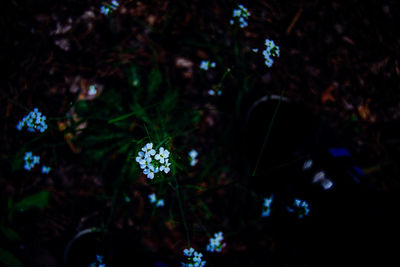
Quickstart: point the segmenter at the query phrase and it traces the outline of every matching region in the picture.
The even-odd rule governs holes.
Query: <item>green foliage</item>
[[[29,210],[35,208],[41,209],[46,207],[48,204],[50,196],[50,192],[46,190],[44,190],[26,197],[22,199],[13,205],[13,210],[20,211],[24,211]]]
[[[11,267],[22,267],[24,266],[20,260],[13,254],[7,250],[0,248],[0,263],[2,263],[2,266]]]
[[[148,77],[148,85],[146,95],[147,93],[147,99],[150,100],[154,97],[156,93],[159,89],[160,85],[162,82],[162,75],[158,69],[153,69],[150,73]]]
[[[19,234],[17,233],[12,229],[4,225],[0,224],[0,231],[3,236],[9,241],[14,242],[21,240],[21,238]]]

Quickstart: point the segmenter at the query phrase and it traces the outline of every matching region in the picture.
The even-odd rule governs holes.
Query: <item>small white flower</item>
[[[148,155],[154,156],[156,152],[155,151],[153,148],[153,143],[147,143],[142,149],[142,151],[144,151],[146,156],[144,157],[150,156]]]
[[[159,150],[159,153],[155,155],[155,159],[158,160],[159,160],[160,163],[164,163],[167,158],[168,160],[169,154],[170,154],[168,150],[165,150],[162,146]]]

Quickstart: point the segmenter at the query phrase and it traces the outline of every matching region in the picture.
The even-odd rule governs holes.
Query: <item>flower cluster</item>
[[[240,27],[243,28],[249,25],[248,24],[246,20],[247,20],[250,15],[250,14],[246,8],[243,5],[239,4],[237,9],[234,9],[233,11],[233,15],[232,15],[234,19],[231,19],[230,22],[231,25],[234,24],[235,20],[239,19]]]
[[[216,63],[214,62],[213,62],[202,60],[200,64],[200,69],[207,70],[210,68],[214,68],[216,67]]]
[[[103,262],[103,256],[99,255],[96,255],[96,262],[89,265],[89,267],[106,267],[106,266]]]
[[[33,132],[38,131],[43,133],[48,127],[46,123],[46,116],[42,115],[42,113],[38,111],[39,110],[36,108],[32,111],[27,115],[18,123],[17,128],[21,132],[22,128],[26,126],[28,131]]]
[[[265,59],[265,63],[268,67],[272,67],[274,60],[270,57],[274,56],[275,57],[279,57],[280,55],[280,51],[278,46],[276,45],[275,45],[274,41],[267,39],[265,41],[266,49],[262,51]]]
[[[107,15],[112,11],[114,11],[119,5],[119,3],[115,0],[114,0],[109,4],[107,4],[107,3],[102,6],[101,5],[100,11],[102,14]]]
[[[156,195],[153,193],[148,196],[151,204],[152,204],[156,203],[156,207],[163,207],[164,205],[164,200],[162,199],[158,199],[157,201]]]
[[[199,253],[194,250],[194,248],[189,248],[191,249],[185,249],[184,251],[184,255],[187,256],[187,263],[181,262],[181,267],[201,267],[205,266],[206,262],[207,261],[202,261],[202,253]]]
[[[26,152],[24,157],[25,163],[24,168],[29,171],[37,164],[39,164],[40,160],[40,157],[38,156],[33,155],[32,152]]]
[[[222,248],[226,246],[226,244],[221,242],[223,241],[223,233],[221,232],[214,234],[214,238],[210,238],[210,243],[207,245],[206,250],[210,252],[219,252],[223,249]]]
[[[294,201],[293,208],[289,207],[287,207],[287,210],[292,213],[296,213],[299,219],[300,219],[307,215],[310,211],[308,203],[306,201],[298,199],[294,199]]]
[[[49,174],[49,173],[51,169],[52,168],[44,165],[43,164],[41,171],[43,174]]]
[[[198,163],[197,156],[198,156],[198,152],[196,150],[192,149],[189,153],[190,165],[191,166],[193,167],[194,166]]]
[[[143,169],[143,173],[150,179],[154,179],[154,174],[163,171],[167,174],[170,170],[169,156],[170,152],[162,147],[161,146],[157,155],[156,152],[153,148],[153,143],[147,143],[141,150],[135,160],[140,164],[141,169]]]
[[[272,196],[268,198],[264,198],[264,203],[262,211],[262,217],[268,217],[270,215],[271,209],[271,204],[273,200],[273,195],[270,195]]]

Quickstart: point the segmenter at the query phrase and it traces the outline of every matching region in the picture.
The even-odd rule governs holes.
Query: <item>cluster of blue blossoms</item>
[[[24,159],[25,163],[24,168],[29,171],[35,166],[35,165],[40,163],[40,156],[36,156],[31,153],[33,152],[26,152],[25,155]]]
[[[115,10],[119,5],[119,3],[115,0],[114,0],[109,4],[103,4],[105,5],[101,6],[100,11],[102,14],[107,15],[111,12]]]
[[[240,27],[243,28],[249,25],[246,20],[247,20],[250,15],[250,14],[246,8],[243,5],[239,4],[237,9],[234,9],[233,12],[233,19],[230,20],[230,25],[234,24],[235,20],[239,19]]]
[[[276,45],[275,45],[274,41],[267,39],[265,41],[266,49],[262,51],[265,59],[265,64],[269,67],[271,67],[273,65],[274,61],[271,56],[278,57],[280,56],[280,51],[278,46]]]
[[[194,250],[194,248],[189,248],[191,249],[185,249],[184,251],[184,255],[187,256],[187,263],[181,262],[181,267],[201,267],[205,266],[206,262],[207,261],[202,261],[202,253],[199,253]]]
[[[214,68],[216,67],[216,63],[214,62],[207,61],[203,60],[204,61],[201,61],[200,65],[200,69],[207,70],[210,68]]]
[[[226,246],[226,244],[221,242],[223,242],[223,233],[221,232],[219,232],[214,234],[214,238],[210,238],[210,243],[207,245],[206,250],[210,252],[221,252],[222,248]]]
[[[294,199],[293,207],[287,207],[287,210],[292,213],[296,213],[299,219],[300,219],[307,215],[310,211],[308,203],[306,201],[298,199]]]
[[[40,163],[40,156],[33,155],[33,153],[31,152],[26,152],[24,158],[25,163],[23,168],[29,171],[36,165]],[[50,171],[51,169],[52,168],[47,166],[43,165],[42,166],[41,172],[44,174],[48,174]]]
[[[48,127],[46,123],[46,116],[42,115],[43,114],[37,110],[39,109],[35,108],[18,123],[17,128],[20,132],[24,127],[27,127],[27,130],[31,132],[39,131],[39,132],[43,133]]]

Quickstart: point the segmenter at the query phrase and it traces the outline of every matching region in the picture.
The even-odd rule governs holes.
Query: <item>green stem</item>
[[[186,234],[186,238],[188,243],[188,247],[190,247],[190,240],[189,231],[184,214],[184,213],[181,196],[180,197],[179,185],[175,176],[173,176],[176,186],[176,191],[178,199],[179,207],[180,211],[184,226]]]
[[[261,159],[266,145],[268,139],[277,114],[280,106],[283,94],[283,91],[276,107],[267,131],[266,135],[264,139],[264,142],[260,151],[257,161],[256,165],[252,173],[252,176],[255,176],[257,170]]]

